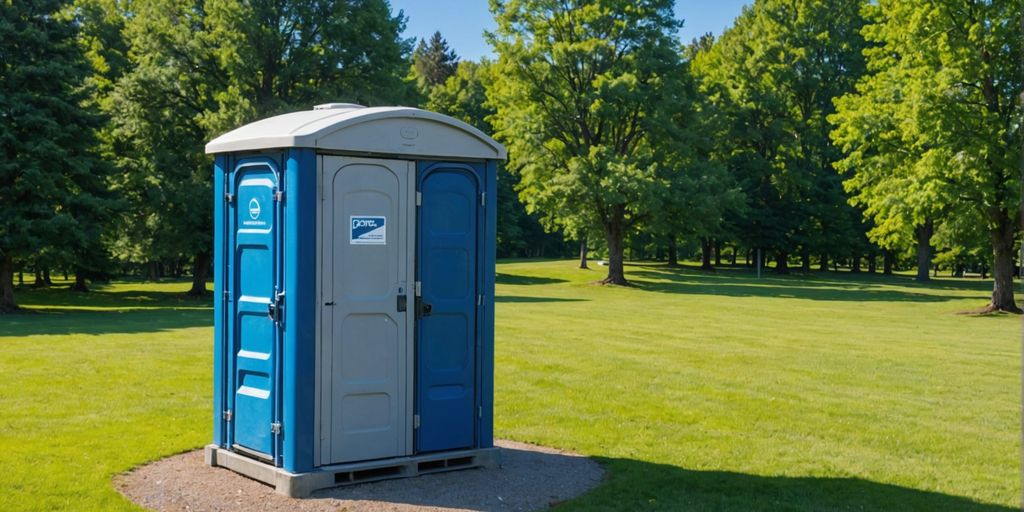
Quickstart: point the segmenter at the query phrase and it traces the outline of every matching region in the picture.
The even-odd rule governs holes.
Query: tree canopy
[[[871,235],[885,243],[894,243],[912,227],[926,226],[930,238],[932,221],[948,222],[963,242],[979,239],[963,227],[975,225],[987,233],[993,260],[994,287],[989,310],[1018,311],[1012,291],[1014,241],[1020,217],[1019,173],[1021,125],[1020,94],[1024,87],[1021,65],[1021,4],[1016,1],[949,1],[907,2],[884,0],[864,6],[869,22],[863,33],[873,45],[866,52],[870,71],[859,83],[856,92],[836,101],[841,110],[832,118],[837,126],[833,136],[849,154],[838,166],[850,175],[846,182],[854,201],[865,205],[876,226]]]
[[[211,159],[202,152],[205,142],[244,123],[326,102],[417,105],[461,119],[505,142],[510,159],[498,172],[498,254],[504,256],[569,256],[578,245],[583,263],[589,250],[609,259],[605,284],[625,284],[625,258],[698,259],[711,272],[728,249],[736,265],[737,253],[770,255],[777,272],[825,270],[875,271],[879,257],[886,273],[916,265],[919,281],[943,267],[955,275],[992,273],[993,293],[985,311],[1019,311],[1011,289],[1021,231],[1022,103],[1022,15],[1019,0],[856,0],[754,0],[718,38],[708,34],[682,45],[673,0],[490,0],[497,28],[485,35],[496,57],[474,61],[461,59],[439,31],[420,41],[404,35],[406,16],[383,0],[30,0],[4,3],[0,13],[0,138],[6,157],[0,165],[0,311],[15,309],[13,282],[27,269],[45,287],[52,268],[75,273],[75,289],[111,274],[192,275],[192,294],[205,294],[212,242]]]
[[[591,226],[600,226],[607,242],[609,257],[607,284],[626,284],[623,268],[623,240],[631,228],[650,215],[667,185],[664,149],[674,130],[676,115],[686,102],[675,83],[681,79],[680,48],[673,35],[679,24],[673,17],[671,0],[558,2],[547,0],[504,2],[493,0],[491,6],[497,21],[497,30],[489,36],[499,56],[495,81],[488,94],[496,109],[494,121],[497,136],[507,143],[510,153],[509,167],[520,176],[520,195],[531,212],[539,212],[547,226],[558,226],[578,237]]]

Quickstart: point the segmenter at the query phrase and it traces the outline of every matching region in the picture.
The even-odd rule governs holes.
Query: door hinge
[[[482,418],[483,415],[482,406],[478,406],[478,418]]]
[[[222,416],[223,420],[228,422],[232,421],[233,415],[232,411],[230,410],[225,410],[223,411],[222,412]]]
[[[225,193],[224,197],[226,202],[230,204],[234,202],[235,198],[234,194],[229,193]]]
[[[483,295],[478,295],[477,300],[477,306],[481,306],[483,303]]]
[[[480,202],[481,206],[486,206],[486,193],[483,193],[483,191],[480,195]]]
[[[421,296],[421,290],[422,286],[420,281],[416,281],[415,284],[415,294],[416,298]]]
[[[415,201],[415,205],[417,206],[421,206],[422,204],[422,193],[419,191],[416,192]]]
[[[274,201],[281,202],[283,201],[284,197],[284,192],[280,190],[276,190],[278,191],[275,191],[273,197]]]
[[[419,429],[420,427],[420,415],[416,414],[413,419],[413,428],[415,429]]]
[[[271,433],[276,435],[280,435],[282,430],[282,426],[280,422],[273,422],[270,427]]]

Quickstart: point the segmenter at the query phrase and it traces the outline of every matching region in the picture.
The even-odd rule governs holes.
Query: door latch
[[[418,297],[415,300],[415,318],[418,319],[431,315],[432,311],[432,304],[425,302],[422,298]]]
[[[402,294],[397,296],[397,301],[396,308],[398,312],[403,312],[407,311],[407,295]]]
[[[268,315],[271,320],[275,322],[280,322],[281,318],[281,314],[285,293],[282,291],[275,293],[272,301],[267,304],[268,310]]]

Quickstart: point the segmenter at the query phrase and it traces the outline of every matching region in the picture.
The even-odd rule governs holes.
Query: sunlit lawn
[[[888,278],[829,273],[756,279],[747,271],[723,270],[711,275],[692,269],[670,271],[659,265],[631,265],[627,275],[641,286],[629,289],[593,286],[602,270],[578,271],[570,261],[502,263],[498,268],[496,436],[577,450],[605,462],[611,477],[601,488],[565,506],[570,509],[759,510],[1012,510],[1019,505],[1020,319],[1008,316],[971,317],[954,314],[984,305],[988,283],[946,279],[922,287],[903,277]],[[41,509],[106,510],[131,507],[111,487],[111,476],[142,462],[203,445],[210,439],[211,317],[210,303],[180,298],[188,283],[149,284],[118,283],[84,295],[58,290],[19,290],[19,301],[42,312],[0,320],[0,510]]]

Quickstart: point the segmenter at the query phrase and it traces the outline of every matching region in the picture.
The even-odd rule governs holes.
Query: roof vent
[[[313,106],[314,111],[315,110],[347,109],[365,108],[366,106],[352,103],[325,103]]]

